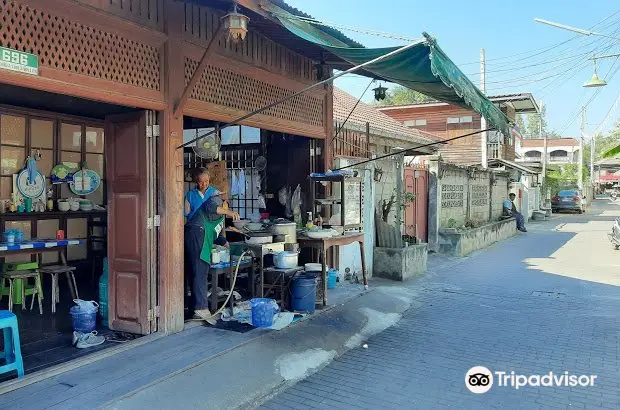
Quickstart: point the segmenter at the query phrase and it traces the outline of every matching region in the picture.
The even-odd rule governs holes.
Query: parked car
[[[576,211],[580,214],[585,212],[585,201],[583,197],[578,190],[560,190],[551,200],[552,212],[556,212],[560,210],[569,210]]]

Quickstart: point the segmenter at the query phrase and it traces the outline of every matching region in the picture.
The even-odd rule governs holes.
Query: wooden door
[[[405,210],[405,232],[406,234],[417,238],[419,242],[427,242],[428,206],[428,170],[422,169],[405,168],[404,177],[405,191],[414,194],[416,199],[407,206]]]
[[[147,158],[147,112],[138,112],[106,117],[105,127],[106,163],[108,198],[108,252],[109,274],[109,325],[111,329],[139,334],[147,334],[151,332],[152,309],[149,234],[148,220],[150,203],[149,194],[149,170]]]

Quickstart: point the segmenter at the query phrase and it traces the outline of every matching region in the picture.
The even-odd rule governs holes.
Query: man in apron
[[[214,245],[228,246],[224,233],[225,217],[229,217],[237,221],[240,216],[235,212],[228,210],[221,197],[222,193],[216,190],[212,196],[202,204],[185,226],[186,280],[191,288],[191,297],[187,300],[189,312],[194,312],[194,318],[205,320],[213,325],[217,322],[209,310],[208,283],[211,261],[211,251]]]

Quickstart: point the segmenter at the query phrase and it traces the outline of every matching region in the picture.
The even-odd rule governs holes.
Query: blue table
[[[86,241],[79,239],[72,239],[58,240],[54,239],[50,240],[26,240],[19,243],[9,244],[5,242],[0,242],[0,257],[3,257],[7,255],[29,253],[37,255],[37,262],[41,263],[41,255],[42,253],[50,250],[83,244]],[[14,299],[17,304],[22,303],[22,286],[24,286],[23,281],[17,281],[16,285],[14,288]],[[61,251],[61,260],[63,265],[67,265],[65,255]]]
[[[35,253],[39,254],[47,250],[64,247],[83,244],[85,240],[73,239],[68,239],[64,240],[28,240],[13,244],[9,244],[5,242],[0,242],[0,256],[3,256],[2,253],[10,254],[13,253]]]

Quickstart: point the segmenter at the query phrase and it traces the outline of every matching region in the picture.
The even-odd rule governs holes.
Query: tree
[[[617,143],[620,139],[620,121],[616,121],[614,128],[609,134],[610,138],[613,142],[612,146],[602,154],[602,158],[609,158],[614,157],[620,155],[620,144]]]
[[[416,91],[407,88],[399,85],[397,85],[390,89],[386,92],[386,98],[374,103],[380,105],[400,105],[407,104],[430,101],[434,101],[434,99]]]
[[[598,161],[603,158],[605,158],[605,154],[617,146],[620,139],[620,121],[616,126],[616,130],[613,130],[606,134],[597,134],[595,141],[595,145],[594,162]],[[591,156],[591,143],[583,146],[584,161],[589,163]]]
[[[534,138],[547,137],[548,139],[561,138],[559,134],[552,130],[548,130],[548,124],[546,118],[546,106],[543,106],[540,114],[521,114],[517,116],[516,123],[524,138]],[[541,128],[541,121],[542,123],[542,131]]]

